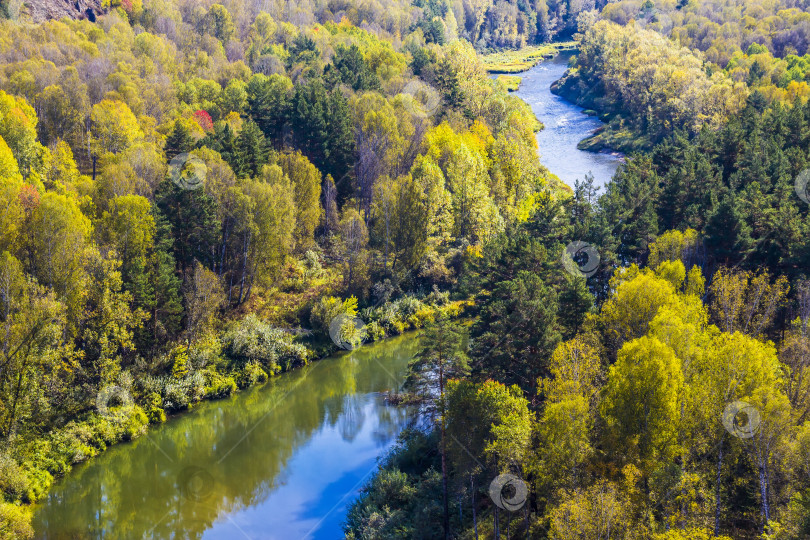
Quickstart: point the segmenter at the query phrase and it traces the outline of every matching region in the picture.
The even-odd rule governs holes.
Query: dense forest
[[[206,399],[222,398],[329,354],[341,346],[423,329],[404,394],[391,400],[419,404],[429,423],[406,430],[347,515],[346,538],[748,538],[789,539],[810,537],[810,361],[810,55],[810,13],[790,2],[487,2],[199,2],[187,0],[106,0],[77,19],[39,21],[40,3],[0,0],[0,521],[0,538],[31,538],[30,508],[70,468]],[[556,91],[592,110],[608,125],[583,145],[633,150],[602,194],[587,177],[570,189],[538,163],[535,131],[543,129],[527,105],[486,74],[478,53],[575,37],[579,51]],[[500,498],[492,491],[493,479],[511,486]]]
[[[743,538],[794,539],[810,537],[807,429],[810,300],[807,185],[810,136],[803,12],[783,5],[689,3],[671,7],[619,2],[579,18],[580,52],[555,90],[602,115],[609,125],[583,145],[637,150],[600,194],[589,177],[576,184],[573,196],[549,199],[529,218],[485,245],[480,258],[464,261],[458,290],[475,297],[469,342],[427,335],[410,383],[429,404],[438,424],[434,431],[408,430],[349,514],[346,529],[349,538],[422,538],[448,536],[466,538]],[[425,358],[446,371],[447,384],[424,387]],[[590,253],[575,260],[573,274],[563,271],[564,246],[589,246]],[[490,490],[504,472],[512,475],[510,491],[499,501]],[[598,253],[598,267],[588,260]]]
[[[540,127],[526,105],[486,76],[473,48],[464,41],[427,42],[417,26],[395,48],[384,31],[358,27],[341,15],[337,22],[314,23],[311,13],[295,24],[265,12],[250,16],[242,5],[122,4],[95,22],[63,20],[32,26],[9,20],[0,27],[0,195],[0,318],[3,330],[0,388],[2,535],[13,537],[30,535],[24,504],[38,500],[57,477],[116,442],[140,436],[147,426],[204,399],[221,397],[333,351],[329,325],[339,315],[364,317],[369,340],[421,326],[438,315],[458,316],[464,304],[447,297],[464,259],[477,256],[483,244],[511,224],[526,220],[542,193],[557,181],[536,162],[534,131]]]

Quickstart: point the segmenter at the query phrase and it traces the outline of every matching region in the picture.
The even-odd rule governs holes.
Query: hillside
[[[26,0],[22,2],[18,0],[4,0],[0,5],[3,6],[10,18],[36,23],[40,23],[47,20],[59,20],[65,18],[95,21],[98,16],[106,12],[102,5],[102,0]]]

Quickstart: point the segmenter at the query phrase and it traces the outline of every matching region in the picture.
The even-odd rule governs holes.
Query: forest
[[[481,258],[465,261],[458,290],[474,296],[474,321],[469,328],[442,322],[469,336],[469,341],[427,335],[409,384],[431,404],[439,426],[433,432],[407,431],[349,514],[346,529],[348,538],[430,538],[439,528],[458,538],[727,538],[796,539],[809,537],[807,414],[808,317],[810,313],[807,170],[809,122],[801,20],[806,14],[785,8],[769,19],[769,40],[755,32],[759,19],[712,41],[694,39],[695,33],[711,35],[712,25],[688,13],[698,12],[729,29],[740,23],[735,13],[764,6],[689,4],[644,20],[644,12],[658,7],[619,2],[579,18],[579,55],[554,90],[598,112],[608,125],[583,146],[622,148],[633,152],[604,190],[595,189],[592,177],[577,183],[571,197],[552,198],[529,218],[484,247]],[[574,240],[598,253],[599,267],[588,268],[590,255],[576,261],[581,271],[575,277],[560,271],[560,252]],[[513,507],[493,502],[490,481],[507,472],[519,479],[524,491],[511,487]],[[444,366],[446,385],[422,374],[430,366]],[[788,44],[772,28],[793,29]],[[729,52],[726,60],[712,53],[719,49]]]
[[[273,2],[164,0],[105,0],[99,13],[81,20],[34,20],[30,2],[0,2],[0,538],[31,538],[31,508],[74,467],[204,401],[225,398],[330,355],[344,343],[375,341],[419,329],[420,345],[403,392],[390,400],[419,405],[429,425],[407,428],[347,513],[345,538],[789,539],[810,537],[810,344],[810,55],[810,16],[799,3],[725,0],[584,2],[526,1]],[[528,105],[487,74],[481,53],[564,39],[579,42],[570,69],[553,90],[598,114],[607,124],[582,146],[628,151],[626,161],[602,191],[587,177],[569,188],[538,162],[535,133],[543,128]],[[505,500],[524,499],[516,508],[491,495],[491,481],[515,477]]]

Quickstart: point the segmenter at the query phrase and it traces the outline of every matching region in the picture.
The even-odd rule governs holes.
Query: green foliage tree
[[[182,120],[178,119],[174,124],[171,132],[167,138],[164,150],[167,159],[171,160],[179,154],[190,152],[195,147],[195,142],[188,128]]]
[[[313,241],[314,231],[318,224],[320,216],[321,173],[302,153],[283,153],[278,160],[283,172],[289,179],[292,184],[295,202],[294,208],[296,213],[294,238],[298,247],[306,247]]]
[[[441,454],[442,486],[444,509],[443,529],[445,538],[449,538],[449,511],[446,426],[447,406],[445,392],[446,378],[462,375],[468,370],[467,359],[462,346],[464,337],[461,329],[447,319],[438,319],[436,323],[425,329],[422,341],[423,347],[412,364],[412,375],[409,384],[423,395],[430,397],[438,402],[439,421],[441,428]]]

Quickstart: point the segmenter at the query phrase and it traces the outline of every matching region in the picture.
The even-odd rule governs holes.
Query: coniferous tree
[[[175,258],[184,274],[192,268],[195,260],[202,261],[207,267],[213,267],[216,260],[215,250],[219,243],[220,229],[221,225],[217,217],[217,202],[202,189],[183,189],[166,179],[158,188],[155,198],[157,207],[171,226]]]
[[[189,152],[195,147],[195,142],[186,125],[179,119],[175,121],[172,131],[167,138],[164,150],[166,157],[169,161],[179,154]]]
[[[284,138],[285,131],[289,126],[293,94],[293,85],[290,79],[276,73],[268,77],[258,74],[252,77],[247,85],[248,105],[251,117],[263,132],[268,141],[278,149],[285,143]]]
[[[566,274],[564,283],[559,296],[559,320],[563,330],[563,339],[569,339],[578,334],[585,320],[586,315],[592,310],[594,304],[593,300],[593,296],[588,289],[585,278]]]
[[[706,226],[706,246],[710,254],[720,263],[730,265],[740,262],[747,256],[753,244],[750,234],[750,228],[745,220],[738,200],[732,192],[726,192],[722,197],[715,211],[710,217]]]
[[[431,399],[438,401],[438,411],[440,416],[442,485],[444,513],[443,524],[444,538],[449,539],[449,515],[446,422],[446,408],[445,391],[447,379],[464,375],[469,369],[466,355],[463,350],[464,335],[461,329],[454,323],[441,317],[436,323],[426,328],[422,341],[423,347],[412,364],[412,374],[409,383]]]
[[[138,329],[135,337],[139,350],[153,350],[169,339],[175,338],[179,334],[183,308],[181,298],[181,281],[177,273],[176,261],[172,252],[173,245],[170,224],[157,208],[153,207],[152,212],[155,222],[155,239],[152,253],[145,271],[138,275],[133,285],[136,304],[147,312],[148,317],[142,328]]]
[[[237,152],[240,157],[236,164],[240,169],[234,169],[234,173],[239,177],[243,177],[247,176],[256,177],[267,162],[269,157],[266,139],[258,126],[255,122],[247,121],[244,125],[236,141]]]
[[[324,80],[328,87],[333,88],[339,84],[344,84],[356,91],[376,90],[380,88],[380,82],[378,77],[365,60],[359,48],[355,43],[348,47],[338,45],[331,64],[327,65],[324,71]]]

